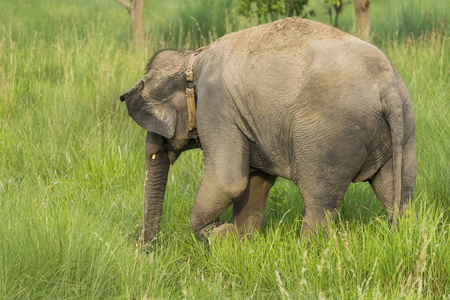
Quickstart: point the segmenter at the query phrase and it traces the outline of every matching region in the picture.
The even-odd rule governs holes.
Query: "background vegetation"
[[[163,48],[194,48],[208,43],[225,33],[254,25],[237,15],[234,1],[179,0],[147,1],[146,16],[147,47],[137,50],[130,43],[129,18],[121,6],[113,1],[0,0],[0,298],[98,299],[113,298],[265,299],[384,298],[450,298],[450,247],[449,243],[450,171],[450,95],[448,28],[450,9],[448,1],[390,0],[373,0],[370,9],[375,43],[387,54],[406,82],[414,105],[417,121],[418,173],[416,195],[417,220],[405,219],[396,231],[389,230],[386,214],[367,184],[353,184],[347,192],[336,221],[330,225],[329,235],[308,246],[298,241],[303,205],[297,187],[285,180],[278,180],[269,195],[262,234],[252,241],[223,240],[206,246],[194,236],[189,224],[190,212],[202,173],[202,158],[200,150],[184,153],[171,170],[160,232],[145,253],[135,253],[135,244],[142,217],[144,132],[127,115],[126,109],[117,96],[129,88],[142,74],[147,59],[157,50]],[[353,6],[348,3],[339,19],[343,29],[353,33]],[[310,8],[315,10],[317,19],[328,23],[328,16],[320,0],[310,0]],[[228,211],[222,219],[230,219]]]

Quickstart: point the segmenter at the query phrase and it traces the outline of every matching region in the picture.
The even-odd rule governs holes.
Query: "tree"
[[[274,0],[270,1],[264,0],[240,0],[239,5],[238,12],[246,17],[250,19],[256,16],[259,23],[263,23],[269,21],[274,21],[281,17],[291,17],[295,15],[298,16],[306,17],[309,15],[314,15],[314,11],[307,12],[303,12],[304,8],[307,4],[309,0]]]
[[[370,20],[369,9],[370,1],[372,0],[354,0],[355,13],[356,19],[356,24],[357,34],[359,35],[367,41],[370,41]]]
[[[131,28],[133,40],[136,45],[140,46],[144,44],[143,16],[145,0],[129,0],[132,2],[128,2],[124,0],[115,0],[122,4],[126,7],[127,12],[131,15]]]
[[[338,18],[341,12],[342,12],[343,4],[342,0],[326,0],[323,2],[327,3],[331,3],[331,7],[328,8],[328,12],[330,19],[330,24],[334,24],[335,27],[338,27]],[[333,23],[332,16],[332,11],[334,8],[335,16],[334,22]]]

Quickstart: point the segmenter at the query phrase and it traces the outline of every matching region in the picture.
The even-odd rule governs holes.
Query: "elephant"
[[[305,209],[300,237],[315,235],[336,212],[351,182],[368,182],[387,211],[390,223],[395,226],[396,220],[410,209],[414,194],[417,164],[416,155],[415,121],[412,103],[404,81],[381,50],[370,44],[331,26],[310,20],[294,17],[228,34],[199,50],[164,50],[159,52],[148,62],[146,74],[128,91],[119,96],[126,104],[129,116],[147,132],[145,151],[145,202],[144,223],[140,239],[146,242],[154,237],[159,226],[169,168],[183,151],[201,147],[204,155],[204,172],[192,210],[190,222],[192,229],[199,238],[207,240],[214,237],[249,235],[261,229],[266,197],[278,176],[292,181],[298,186],[304,202]],[[220,222],[219,217],[233,204],[233,222]]]

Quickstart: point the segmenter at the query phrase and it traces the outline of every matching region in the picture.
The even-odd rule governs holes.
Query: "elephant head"
[[[120,96],[121,101],[126,103],[129,115],[137,124],[147,131],[145,154],[145,172],[146,176],[145,187],[144,223],[140,239],[146,242],[154,237],[159,226],[170,163],[173,164],[182,151],[199,147],[197,139],[191,135],[188,126],[188,116],[185,90],[186,86],[185,70],[191,51],[177,51],[165,50],[155,55],[147,65],[147,73],[131,89]]]

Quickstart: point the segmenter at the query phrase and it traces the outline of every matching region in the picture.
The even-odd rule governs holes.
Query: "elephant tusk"
[[[152,160],[155,160],[156,158],[156,154],[153,154],[152,156]]]

